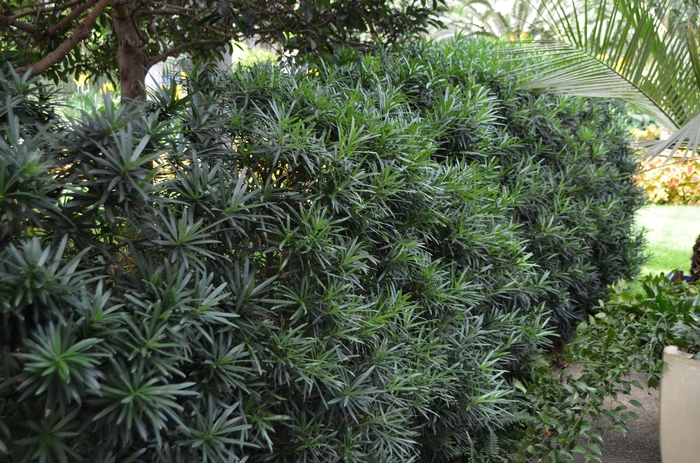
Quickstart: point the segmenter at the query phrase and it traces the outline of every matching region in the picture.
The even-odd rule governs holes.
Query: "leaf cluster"
[[[121,14],[120,9],[128,9],[148,61],[144,66],[149,67],[169,57],[187,53],[195,60],[210,61],[222,59],[226,52],[232,51],[233,41],[249,41],[274,45],[280,53],[326,54],[344,46],[352,45],[360,47],[397,43],[425,32],[431,27],[441,27],[440,13],[446,8],[444,0],[404,0],[393,2],[382,0],[360,0],[347,2],[324,0],[283,1],[219,0],[203,0],[193,4],[171,1],[148,0],[136,2],[116,2],[98,15],[88,39],[78,46],[74,42],[70,51],[57,65],[50,68],[45,75],[55,82],[68,80],[76,75],[105,76],[117,81],[118,70],[115,65],[119,44],[114,31],[114,17]],[[0,11],[0,57],[17,67],[28,66],[38,62],[52,51],[69,42],[72,35],[82,30],[81,22],[96,8],[97,1],[80,2],[64,1],[54,3],[48,9],[41,4],[10,0],[3,2]]]
[[[513,443],[528,439],[526,423],[544,419],[517,387],[537,384],[543,353],[556,331],[565,332],[611,279],[632,273],[640,258],[631,224],[640,193],[628,177],[633,167],[615,106],[525,92],[507,75],[486,42],[459,40],[440,45],[421,42],[387,54],[361,54],[347,49],[332,59],[292,69],[266,64],[225,73],[193,68],[187,97],[179,99],[166,89],[134,112],[110,103],[65,122],[22,119],[16,115],[36,101],[37,86],[15,75],[3,85],[24,87],[2,115],[0,157],[7,173],[0,208],[0,294],[3,381],[0,385],[0,439],[5,461],[167,462],[176,461],[288,461],[419,462],[513,458]],[[53,112],[49,101],[41,114]]]
[[[686,157],[697,151],[700,102],[697,89],[700,84],[700,57],[698,53],[698,20],[700,11],[697,3],[674,0],[650,1],[581,1],[564,0],[545,3],[540,19],[547,23],[554,38],[538,40],[514,48],[519,56],[543,55],[546,59],[535,62],[530,68],[535,74],[526,85],[527,88],[543,88],[549,91],[567,94],[620,99],[629,103],[645,114],[649,115],[673,133],[664,140],[643,144],[648,148],[644,153],[646,159],[653,159],[668,150],[672,152],[682,151]]]
[[[600,303],[599,313],[578,325],[576,337],[567,347],[568,359],[580,366],[580,370],[562,372],[555,375],[545,371],[522,393],[532,398],[540,410],[540,420],[532,422],[527,431],[528,435],[549,434],[558,444],[522,441],[521,448],[522,462],[537,455],[543,461],[573,461],[573,454],[583,454],[587,461],[600,461],[604,432],[612,430],[626,434],[628,420],[638,418],[633,409],[641,407],[640,402],[628,398],[632,388],[658,387],[663,364],[662,355],[665,345],[691,346],[697,344],[697,307],[700,301],[697,285],[681,281],[673,282],[663,275],[648,275],[639,281],[620,281],[613,285],[609,301]],[[647,376],[645,386],[630,377],[633,372],[639,372]]]

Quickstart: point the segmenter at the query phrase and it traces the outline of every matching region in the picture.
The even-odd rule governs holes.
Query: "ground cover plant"
[[[635,370],[645,374],[647,386],[657,388],[660,382],[663,364],[663,348],[668,345],[674,345],[682,348],[697,347],[699,343],[697,313],[700,302],[700,288],[696,282],[671,281],[663,275],[646,275],[635,281],[620,281],[613,285],[610,300],[601,303],[601,310],[586,322],[579,325],[576,342],[571,345],[571,353],[584,362],[584,373],[607,376],[608,395],[616,399],[616,394],[628,393],[630,386],[628,379],[629,373]]]
[[[0,449],[3,461],[172,462],[198,461],[421,462],[522,460],[565,461],[574,450],[595,455],[599,431],[588,426],[587,415],[599,402],[568,403],[553,395],[545,356],[556,333],[566,336],[606,292],[606,284],[639,270],[641,246],[632,221],[641,202],[618,105],[520,91],[487,42],[459,40],[441,45],[421,42],[387,54],[365,55],[350,51],[326,61],[286,68],[267,63],[225,74],[191,69],[188,96],[177,99],[172,88],[155,94],[150,105],[134,110],[109,104],[64,124],[38,86],[14,74],[5,74],[0,128],[0,294],[3,381],[0,385]],[[574,445],[577,437],[592,444],[582,450]]]
[[[699,185],[700,177],[698,170],[700,166],[697,159],[684,159],[678,155],[677,159],[660,158],[641,164],[637,180],[639,184],[646,192],[651,204],[666,205],[697,205],[700,198],[700,189]]]

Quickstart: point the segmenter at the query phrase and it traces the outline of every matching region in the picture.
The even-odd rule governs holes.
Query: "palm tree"
[[[535,76],[524,86],[580,96],[611,97],[626,101],[654,118],[672,133],[667,139],[651,144],[643,153],[645,159],[650,160],[664,153],[681,153],[685,156],[697,156],[700,145],[700,9],[698,0],[556,0],[547,4],[543,18],[557,40],[535,40],[532,47],[518,48],[518,51],[544,52],[546,58],[529,67]],[[690,271],[692,280],[700,280],[700,235],[693,248]],[[514,0],[530,2],[534,0]]]
[[[518,39],[530,35],[531,32],[536,31],[543,37],[551,38],[547,33],[548,28],[543,19],[543,13],[548,0],[513,1],[495,0],[455,0],[449,3],[448,14],[443,18],[446,28],[436,32],[433,36],[437,39],[452,36],[456,31],[468,35],[482,35]]]
[[[539,53],[544,51],[548,58],[529,66],[535,77],[524,86],[574,95],[617,98],[626,101],[651,116],[672,133],[668,139],[654,144],[645,151],[645,158],[654,158],[668,149],[690,155],[697,153],[700,142],[700,29],[699,25],[700,11],[696,0],[586,0],[578,1],[556,0],[547,3],[543,18],[557,40],[537,40],[524,50]]]

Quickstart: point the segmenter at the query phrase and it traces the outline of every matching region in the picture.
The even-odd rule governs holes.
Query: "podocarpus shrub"
[[[635,212],[643,203],[643,194],[634,183],[635,162],[627,143],[623,108],[608,101],[559,98],[520,90],[510,77],[513,73],[490,46],[470,47],[459,41],[444,47],[417,45],[404,49],[400,58],[368,59],[325,70],[327,82],[346,82],[350,86],[373,88],[389,85],[388,91],[398,91],[427,126],[436,145],[434,157],[439,161],[479,163],[497,171],[504,200],[511,209],[513,220],[520,225],[519,236],[526,239],[526,248],[549,281],[546,299],[556,326],[566,339],[570,338],[576,320],[583,319],[607,293],[607,287],[621,277],[636,273],[641,263],[642,236],[632,232]]]
[[[110,104],[62,127],[15,117],[35,103],[34,88],[15,77],[2,108],[0,272],[4,380],[0,392],[4,461],[298,461],[405,462],[508,457],[511,442],[539,441],[512,458],[546,448],[557,459],[577,437],[596,438],[574,410],[566,437],[526,433],[542,420],[524,392],[542,365],[542,350],[556,328],[566,332],[574,317],[602,293],[606,280],[633,272],[638,259],[630,224],[639,197],[628,177],[633,167],[611,105],[519,92],[484,42],[459,41],[440,46],[423,44],[386,56],[346,55],[333,62],[292,70],[266,65],[228,74],[192,73],[192,90],[184,100],[162,91],[143,110],[116,109]]]

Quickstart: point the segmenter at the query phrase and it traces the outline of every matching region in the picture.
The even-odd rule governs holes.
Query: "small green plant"
[[[578,325],[574,341],[566,347],[567,360],[577,365],[576,369],[555,370],[547,363],[541,363],[532,382],[517,385],[522,404],[531,404],[524,413],[531,418],[524,421],[526,428],[519,441],[511,442],[518,449],[514,457],[515,461],[572,462],[574,454],[581,454],[585,461],[601,461],[604,432],[612,429],[626,434],[628,421],[637,418],[634,409],[642,405],[636,401],[625,399],[633,387],[642,388],[642,384],[630,378],[630,373],[638,371],[646,374],[648,387],[657,387],[660,381],[663,348],[670,344],[686,347],[700,345],[699,327],[695,315],[700,309],[700,286],[682,281],[671,282],[663,275],[648,275],[638,282],[621,280],[612,286],[609,302],[601,302],[597,314],[590,316],[588,321]]]
[[[271,48],[267,48],[259,45],[251,47],[245,42],[234,42],[234,46],[232,56],[232,62],[245,66],[250,66],[260,62],[272,62],[277,59],[277,55]]]
[[[119,97],[119,93],[111,82],[105,80],[94,83],[91,80],[86,74],[81,74],[69,85],[63,85],[65,93],[62,96],[63,102],[61,111],[65,117],[79,118],[82,112],[91,112],[103,108],[107,105],[110,105],[112,110],[116,110],[118,105]]]
[[[700,288],[699,284],[682,281],[670,281],[664,274],[644,276],[641,280],[631,282],[621,281],[612,286],[612,292],[609,301],[600,305],[600,311],[587,322],[578,325],[576,341],[570,346],[575,361],[582,364],[589,370],[601,374],[605,371],[614,372],[610,382],[612,386],[623,375],[634,369],[648,375],[647,384],[651,387],[658,386],[661,373],[663,348],[668,345],[687,347],[695,345],[698,323],[695,317],[700,310]]]

